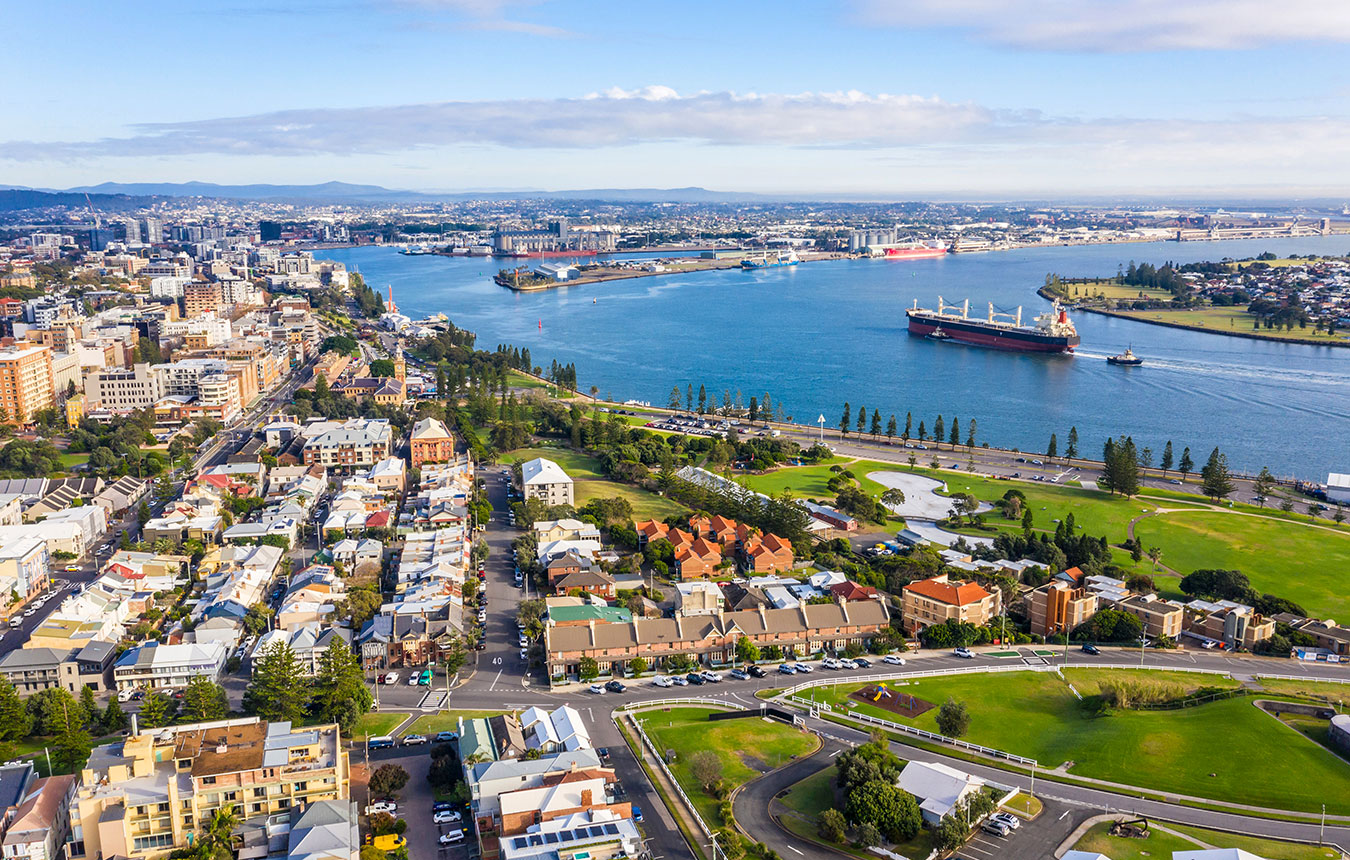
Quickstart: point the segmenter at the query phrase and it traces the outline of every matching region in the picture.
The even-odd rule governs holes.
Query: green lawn
[[[664,520],[666,517],[689,512],[687,508],[673,500],[636,487],[602,480],[576,481],[574,488],[576,507],[580,508],[591,499],[621,497],[627,499],[632,506],[634,522],[650,519]]]
[[[66,470],[71,470],[78,466],[85,464],[89,458],[89,453],[62,453],[59,458],[60,465]]]
[[[1328,682],[1304,681],[1274,678],[1260,678],[1259,682],[1262,690],[1277,694],[1315,699],[1330,702],[1338,702],[1350,704],[1350,684],[1343,684]]]
[[[459,727],[458,722],[460,718],[467,720],[478,718],[486,718],[503,714],[503,710],[451,710],[432,715],[419,716],[408,730],[412,733],[431,735],[443,731],[458,731]]]
[[[1238,848],[1270,860],[1324,860],[1331,858],[1341,858],[1340,851],[1322,846],[1271,840],[1177,824],[1167,824],[1169,828],[1219,848]]]
[[[795,784],[780,798],[781,802],[789,808],[808,816],[814,817],[824,810],[835,806],[834,780],[837,770],[833,767],[827,767]]]
[[[1185,574],[1200,568],[1238,569],[1248,576],[1254,588],[1295,601],[1315,617],[1343,618],[1350,614],[1350,593],[1346,590],[1341,572],[1350,570],[1350,535],[1311,527],[1293,522],[1209,512],[1201,513],[1178,513],[1141,520],[1136,526],[1136,534],[1145,544],[1163,547],[1162,563]]]
[[[714,828],[724,825],[719,811],[720,801],[705,792],[691,775],[690,760],[699,752],[711,749],[722,763],[723,778],[731,789],[744,784],[762,773],[785,764],[794,757],[810,753],[817,745],[814,737],[779,722],[753,717],[710,722],[707,718],[715,710],[704,708],[675,708],[668,711],[651,711],[637,717],[659,751],[674,750],[676,757],[669,767],[706,822]]]
[[[1149,836],[1143,839],[1120,838],[1109,836],[1110,822],[1102,822],[1093,826],[1074,846],[1076,850],[1100,853],[1114,860],[1168,860],[1174,851],[1197,850],[1200,846],[1184,838],[1156,829],[1151,830]]]
[[[1069,774],[1206,798],[1299,811],[1317,812],[1325,799],[1331,812],[1350,813],[1350,765],[1257,709],[1248,698],[1237,698],[1177,711],[1119,711],[1103,717],[1089,717],[1063,681],[1055,674],[1026,672],[925,679],[896,689],[938,705],[950,696],[966,703],[972,716],[967,740],[1036,759],[1047,770],[1072,761]],[[816,688],[814,697],[841,710],[862,711],[903,723],[897,715],[866,704],[844,709],[847,694],[861,685]],[[1217,684],[1219,677],[1170,673],[1163,680],[1148,672],[1149,678],[1193,686]],[[1076,675],[1072,668],[1065,674],[1074,685],[1093,690],[1102,673]],[[908,723],[936,732],[936,708]],[[1282,752],[1278,762],[1267,760],[1262,751],[1277,748]],[[1138,672],[1120,671],[1121,678],[1139,677]]]
[[[781,818],[782,824],[797,835],[810,840],[822,841],[816,831],[816,819],[823,810],[836,806],[834,795],[834,779],[836,770],[832,765],[791,786],[785,794],[779,798],[782,803],[800,816],[786,815]],[[888,850],[914,860],[921,860],[929,855],[933,848],[930,830],[924,827],[915,838],[907,842],[888,846]],[[859,857],[876,858],[873,854],[857,850],[848,845],[830,845],[834,848]]]
[[[385,736],[389,734],[406,719],[407,715],[400,713],[379,713],[371,712],[362,716],[351,739],[359,742],[371,737]]]
[[[566,449],[550,447],[521,448],[501,456],[500,462],[507,464],[526,461],[540,457],[551,460],[559,465],[573,480],[598,479],[604,478],[596,459],[585,454]]]
[[[1174,851],[1199,850],[1205,845],[1221,848],[1239,848],[1269,860],[1323,860],[1340,857],[1339,851],[1330,848],[1250,837],[1178,824],[1161,824],[1173,833],[1154,827],[1147,838],[1139,839],[1113,837],[1109,835],[1110,822],[1102,822],[1092,827],[1074,846],[1077,850],[1102,853],[1114,860],[1166,860]]]
[[[1154,309],[1134,311],[1122,311],[1121,313],[1135,319],[1165,322],[1186,327],[1225,333],[1255,334],[1276,339],[1303,339],[1324,342],[1344,342],[1350,334],[1342,329],[1329,336],[1324,331],[1315,333],[1312,327],[1302,328],[1295,327],[1291,330],[1261,327],[1253,328],[1254,316],[1241,307],[1201,307],[1192,309]]]

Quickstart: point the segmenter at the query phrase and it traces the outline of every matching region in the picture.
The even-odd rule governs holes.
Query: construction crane
[[[101,231],[101,220],[99,215],[93,204],[89,194],[86,192],[85,194],[88,205],[95,221],[95,231]]]

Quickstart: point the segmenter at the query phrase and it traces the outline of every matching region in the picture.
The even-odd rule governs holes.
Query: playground
[[[934,704],[903,691],[892,689],[883,683],[863,687],[851,693],[849,697],[875,707],[880,708],[908,719],[914,718],[936,707]]]

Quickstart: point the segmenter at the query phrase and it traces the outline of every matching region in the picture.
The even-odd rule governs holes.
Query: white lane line
[[[1069,814],[1071,810],[1065,810],[1061,815],[1058,820],[1063,820]]]
[[[489,693],[490,692],[494,691],[497,682],[500,678],[504,670],[499,670],[492,683],[489,689]]]
[[[789,845],[788,846],[789,848],[800,855],[804,856],[804,853],[798,849],[793,846]]]
[[[837,756],[842,752],[844,751],[841,750],[837,750],[833,752],[828,756],[828,757],[832,758]]]

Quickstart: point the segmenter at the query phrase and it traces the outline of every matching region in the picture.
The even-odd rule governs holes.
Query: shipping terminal
[[[1000,313],[990,304],[987,319],[969,318],[969,299],[960,305],[947,305],[939,295],[937,311],[919,308],[916,299],[913,307],[906,310],[909,334],[936,340],[958,342],[1016,351],[1058,353],[1071,352],[1081,342],[1075,327],[1057,300],[1049,312],[1037,316],[1031,325],[1022,325],[1022,307],[1018,307],[1015,313]]]

